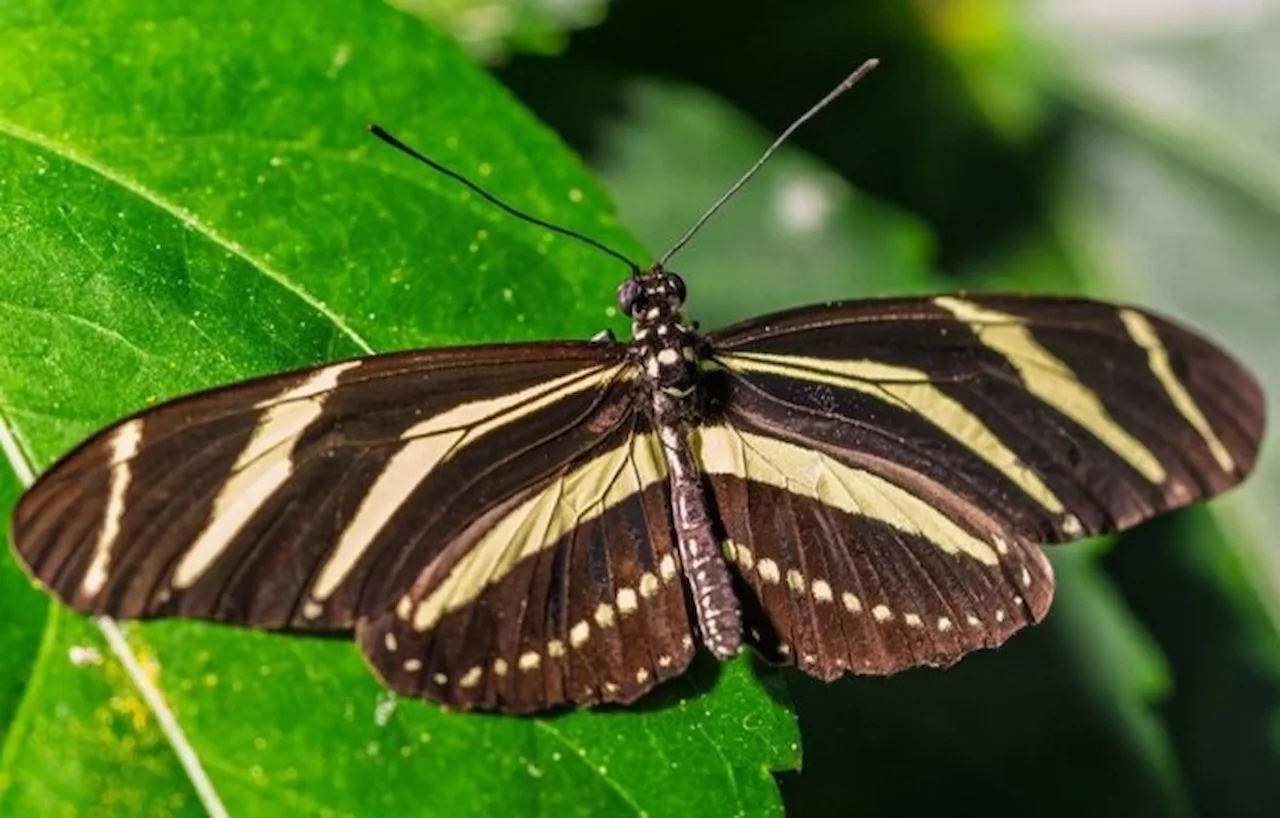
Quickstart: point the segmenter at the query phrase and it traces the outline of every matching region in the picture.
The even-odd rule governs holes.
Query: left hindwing
[[[388,609],[357,624],[357,636],[366,657],[392,690],[460,707],[529,712],[571,703],[629,702],[686,668],[695,650],[674,541],[666,461],[659,438],[643,413],[636,413],[543,479],[533,482],[465,526]]]
[[[705,373],[712,406],[698,449],[729,543],[726,548],[763,606],[761,643],[776,639],[808,671],[828,677],[848,669],[884,673],[917,663],[945,664],[972,648],[999,643],[1019,626],[1042,618],[1052,595],[1052,574],[1033,545],[1125,529],[1156,514],[1217,493],[1241,481],[1253,466],[1264,423],[1263,396],[1257,384],[1233,359],[1198,336],[1150,313],[1077,299],[968,296],[855,302],[768,316],[711,334]]]

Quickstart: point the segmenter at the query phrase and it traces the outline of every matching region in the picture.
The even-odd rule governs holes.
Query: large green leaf
[[[361,129],[374,118],[519,205],[642,256],[643,250],[616,226],[600,188],[549,134],[443,38],[378,2],[185,4],[170,0],[133,2],[32,2],[0,6],[0,277],[0,444],[22,480],[98,426],[149,402],[249,375],[368,351],[453,342],[590,335],[608,320],[619,265],[573,243],[503,217],[470,194],[371,141]],[[780,803],[769,770],[794,766],[798,753],[791,715],[744,660],[718,670],[704,665],[639,708],[532,720],[448,714],[422,702],[393,700],[377,687],[352,645],[239,632],[210,625],[172,622],[105,630],[50,603],[23,582],[7,551],[0,558],[4,627],[0,632],[0,812],[9,813],[197,814],[224,808],[232,814],[604,814],[776,814]]]

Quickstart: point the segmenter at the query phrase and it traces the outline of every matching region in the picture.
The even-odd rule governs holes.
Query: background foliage
[[[610,323],[615,263],[504,217],[372,142],[361,130],[373,118],[518,204],[638,254],[661,251],[782,127],[867,55],[885,60],[867,83],[817,120],[678,258],[704,325],[821,298],[958,288],[1075,291],[1143,303],[1190,321],[1227,344],[1280,391],[1273,315],[1280,304],[1280,131],[1272,83],[1280,38],[1278,0],[1218,3],[943,0],[880,3],[634,0],[570,3],[333,1],[287,4],[23,0],[0,8],[0,442],[12,468],[0,475],[5,510],[25,479],[100,424],[162,397],[264,371],[376,349],[513,338],[584,337]],[[0,814],[198,815],[559,813],[952,815],[975,803],[988,815],[1277,815],[1280,699],[1280,551],[1274,547],[1280,454],[1270,445],[1253,480],[1212,507],[1170,516],[1123,537],[1054,549],[1060,591],[1047,623],[952,669],[822,685],[737,662],[721,672],[706,664],[638,709],[533,720],[454,716],[381,694],[350,645],[275,638],[182,622],[135,626],[113,647],[98,627],[53,605],[0,553]],[[176,720],[167,726],[145,697],[159,693]]]

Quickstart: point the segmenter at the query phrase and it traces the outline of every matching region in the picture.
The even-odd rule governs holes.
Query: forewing
[[[418,572],[470,521],[558,469],[629,418],[633,385],[619,345],[583,344],[512,345],[389,354],[255,380],[163,404],[114,425],[90,439],[44,474],[21,500],[13,516],[13,543],[27,570],[65,602],[82,611],[121,617],[185,616],[274,629],[330,630],[352,628],[359,613],[392,605]]]
[[[1263,395],[1253,378],[1221,350],[1167,320],[1143,312],[1079,299],[966,297],[872,301],[807,309],[766,317],[713,334],[706,368],[709,422],[697,447],[733,562],[753,597],[746,602],[761,649],[825,679],[847,672],[886,673],[917,664],[946,665],[972,649],[999,644],[1018,628],[1042,619],[1052,599],[1053,574],[1036,545],[1127,528],[1155,514],[1215,494],[1240,481],[1253,466],[1264,422]]]
[[[629,703],[661,681],[684,671],[695,649],[673,542],[666,465],[657,437],[638,414],[627,427],[618,429],[544,481],[530,487],[467,527],[424,567],[410,589],[389,609],[360,623],[357,637],[370,663],[390,688],[403,694],[429,698],[456,708],[530,712],[566,704]]]
[[[966,296],[857,302],[770,316],[711,335],[713,372],[731,422],[750,428],[786,427],[797,441],[822,444],[866,462],[885,462],[947,486],[1032,541],[1050,543],[1127,528],[1155,514],[1211,496],[1239,482],[1253,468],[1264,425],[1264,399],[1256,380],[1226,353],[1182,327],[1149,313],[1080,299]]]

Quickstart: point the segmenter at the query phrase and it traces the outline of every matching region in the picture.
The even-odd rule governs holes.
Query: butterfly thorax
[[[648,396],[650,420],[662,443],[667,466],[677,545],[685,580],[691,595],[702,641],[712,653],[723,660],[738,653],[742,639],[741,613],[728,568],[712,523],[702,479],[690,442],[689,418],[695,413],[697,403],[700,341],[696,332],[685,324],[681,313],[686,290],[679,276],[658,269],[630,278],[619,289],[619,304],[634,319],[630,356]]]

